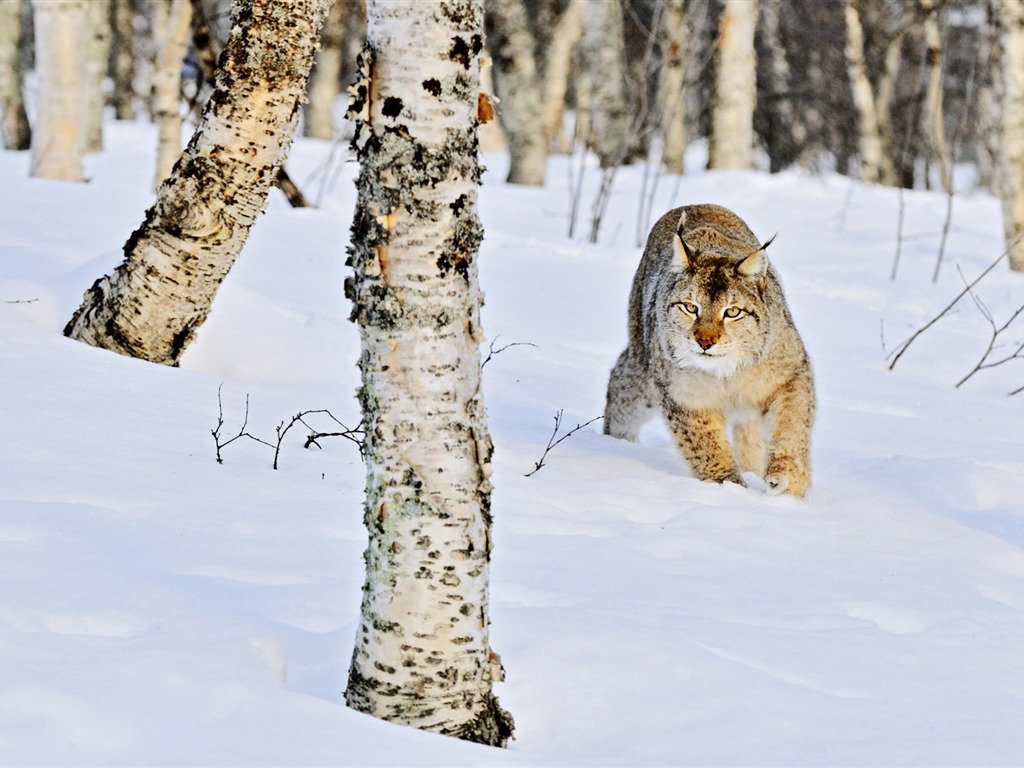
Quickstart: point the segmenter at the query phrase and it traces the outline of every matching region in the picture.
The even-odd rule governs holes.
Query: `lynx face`
[[[765,303],[765,276],[767,260],[762,249],[735,257],[691,248],[677,234],[675,274],[660,302],[662,345],[667,357],[679,368],[696,368],[726,379],[738,370],[748,367],[759,359],[766,346],[768,312]]]

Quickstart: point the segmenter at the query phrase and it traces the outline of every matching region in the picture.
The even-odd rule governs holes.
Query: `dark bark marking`
[[[389,96],[385,98],[382,108],[382,114],[387,117],[397,118],[405,106],[400,98],[392,96]]]
[[[435,78],[429,78],[431,79],[424,80],[422,84],[423,88],[433,96],[438,97],[441,95],[442,91],[441,83]]]

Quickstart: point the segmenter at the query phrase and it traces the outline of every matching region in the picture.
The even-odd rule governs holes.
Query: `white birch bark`
[[[682,174],[684,169],[683,164],[687,140],[685,114],[685,83],[687,52],[687,29],[683,0],[665,0],[665,34],[662,66],[659,77],[659,90],[662,113],[660,130],[663,138],[662,160],[668,173]]]
[[[584,29],[581,47],[584,86],[588,92],[585,98],[589,111],[587,123],[589,128],[589,143],[598,157],[602,168],[618,167],[622,162],[627,152],[629,118],[626,105],[624,72],[626,68],[624,30],[621,6],[619,0],[590,1],[586,3],[584,14]]]
[[[999,147],[1002,93],[1001,88],[999,44],[999,21],[996,0],[989,0],[986,4],[986,26],[979,36],[980,44],[978,58],[978,89],[974,104],[975,134],[976,138],[974,152],[980,186],[999,197],[999,169],[1001,152]]]
[[[1006,240],[1008,246],[1024,234],[1024,4],[1015,1],[1009,2],[997,3],[1000,20],[1000,62],[1002,106],[1002,117],[1000,129],[1001,171],[1001,194]],[[1010,268],[1024,272],[1024,242],[1019,242],[1009,251]]]
[[[105,104],[104,82],[107,74],[111,44],[111,0],[89,0],[88,9],[88,32],[89,36],[86,75],[87,99],[85,149],[87,153],[100,152],[103,148],[103,111]]]
[[[30,147],[31,133],[25,107],[21,58],[21,0],[0,0],[0,132],[4,148],[12,150],[25,150]]]
[[[304,109],[304,134],[309,137],[326,140],[333,140],[335,132],[333,115],[334,105],[340,93],[340,82],[347,16],[350,8],[350,0],[335,0],[322,30],[320,45],[310,77],[307,90],[308,102]]]
[[[569,0],[568,4],[556,23],[548,45],[544,70],[542,103],[544,128],[549,150],[568,153],[570,141],[565,135],[563,123],[566,105],[566,97],[571,76],[575,49],[583,34],[583,15],[587,0]]]
[[[754,167],[754,136],[753,118],[756,101],[756,58],[754,39],[758,13],[758,0],[724,0],[722,11],[716,57],[716,70],[711,116],[708,169],[750,169]]]
[[[846,26],[845,57],[852,90],[854,106],[858,116],[858,149],[860,157],[861,177],[864,181],[891,185],[895,183],[896,177],[890,154],[886,152],[877,109],[875,95],[868,77],[864,57],[864,36],[856,0],[846,0],[844,11]]]
[[[181,137],[183,120],[181,110],[181,72],[190,41],[192,10],[191,0],[155,0],[154,28],[156,53],[153,78],[153,94],[154,118],[158,132],[157,157],[153,188],[158,189],[161,182],[170,175],[173,166],[181,154]]]
[[[361,618],[345,697],[349,706],[380,718],[491,745],[504,746],[512,733],[512,720],[493,696],[492,683],[501,677],[500,662],[489,646],[488,592],[491,452],[480,386],[480,294],[477,279],[477,249],[483,234],[476,211],[480,169],[477,158],[477,102],[483,17],[482,0],[449,0],[443,4],[406,0],[376,0],[368,5],[368,37],[349,115],[357,122],[354,143],[361,165],[351,250],[354,275],[345,285],[361,335],[362,405],[368,480],[364,516],[369,535]]]
[[[488,47],[493,59],[493,77],[499,104],[498,115],[509,145],[510,165],[507,182],[528,185],[544,185],[549,140],[542,115],[542,82],[534,51],[535,41],[528,24],[527,9],[524,0],[488,0],[486,16]]]
[[[920,9],[924,16],[923,25],[926,47],[926,63],[928,71],[928,79],[922,116],[922,133],[925,138],[930,155],[938,171],[943,191],[947,194],[952,193],[952,182],[950,170],[949,152],[945,138],[944,123],[943,93],[942,50],[939,22],[939,9],[932,0],[919,0]]]
[[[232,28],[214,89],[200,124],[169,177],[160,185],[156,202],[125,245],[125,259],[112,273],[97,280],[64,330],[67,336],[123,354],[174,366],[208,313],[217,289],[238,255],[259,212],[264,208],[269,190],[289,147],[320,27],[330,0],[237,0]]]
[[[87,91],[85,74],[88,37],[87,0],[33,0],[33,4],[38,90],[37,121],[33,132],[30,176],[67,181],[84,181],[82,162],[85,145]]]

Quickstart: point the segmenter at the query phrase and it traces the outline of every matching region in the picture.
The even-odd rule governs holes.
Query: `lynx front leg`
[[[652,394],[650,390],[649,377],[633,360],[627,348],[620,356],[610,375],[603,426],[604,433],[615,437],[633,442],[638,440],[641,427],[649,420],[653,410]]]
[[[665,419],[682,454],[689,464],[696,478],[719,483],[729,481],[742,484],[739,471],[734,461],[728,438],[725,419],[721,413],[713,411],[690,411],[682,409],[672,403],[665,403],[663,407]]]
[[[786,493],[801,497],[805,495],[810,485],[810,435],[814,417],[815,401],[812,381],[809,374],[794,378],[782,389],[769,406],[768,417],[773,425],[765,479],[769,493],[777,494]]]

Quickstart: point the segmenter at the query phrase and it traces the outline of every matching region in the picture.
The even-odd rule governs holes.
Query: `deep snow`
[[[275,473],[270,448],[238,440],[215,463],[213,437],[221,385],[226,436],[239,430],[249,397],[248,431],[272,441],[275,425],[302,410],[323,408],[355,424],[358,338],[341,291],[356,164],[324,142],[298,140],[288,169],[322,208],[292,211],[276,191],[180,370],[130,360],[67,340],[59,332],[91,282],[119,261],[121,246],[149,205],[155,134],[148,125],[109,123],[106,152],[88,159],[88,185],[29,180],[27,152],[0,155],[0,765],[142,765],[1024,765],[1024,395],[1005,396],[1024,383],[1024,365],[1011,361],[952,388],[985,351],[989,324],[968,298],[916,343],[892,372],[885,356],[959,292],[1003,250],[998,203],[979,191],[958,193],[942,276],[930,281],[946,208],[942,194],[907,191],[900,272],[890,281],[899,210],[898,193],[831,175],[701,172],[697,146],[688,176],[662,178],[654,216],[674,205],[711,201],[733,208],[762,238],[780,232],[770,252],[815,365],[819,401],[813,491],[804,502],[692,480],[659,423],[648,427],[639,446],[604,437],[597,422],[560,444],[531,478],[560,408],[567,428],[601,414],[608,370],[625,342],[625,300],[639,253],[635,240],[642,168],[621,169],[598,245],[567,239],[567,158],[553,158],[544,190],[503,185],[505,157],[489,156],[480,207],[487,238],[481,252],[485,331],[505,349],[485,366],[486,400],[496,449],[492,640],[509,674],[496,693],[517,720],[517,737],[508,751],[491,750],[376,721],[344,708],[341,695],[355,631],[362,577],[361,466],[355,448],[340,439],[304,451],[299,427],[288,436]],[[1000,324],[1024,301],[1024,277],[999,266],[976,291]],[[1000,336],[1004,354],[1024,341],[1024,325]],[[599,175],[591,166],[581,204],[585,216]]]

